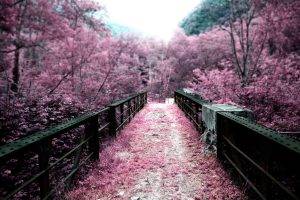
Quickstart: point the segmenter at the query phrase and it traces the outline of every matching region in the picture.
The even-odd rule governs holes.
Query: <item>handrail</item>
[[[109,108],[109,116],[110,125],[111,135],[116,135],[119,130],[124,126],[126,122],[130,122],[130,121],[135,113],[139,111],[147,102],[147,92],[141,92],[137,94],[127,98],[123,100],[119,100],[114,102],[108,106]],[[119,110],[120,114],[117,114]],[[123,108],[126,106],[126,109]]]
[[[174,93],[174,97],[175,101],[178,105],[184,112],[187,116],[194,124],[199,131],[203,131],[203,126],[202,117],[201,112],[202,114],[202,105],[210,103],[210,102],[203,99],[200,99],[196,97],[193,95],[186,93],[181,90],[176,90]]]
[[[127,98],[115,101],[111,104],[108,106],[118,106],[127,102],[131,100],[132,99],[136,98],[138,96],[146,94],[148,92],[142,92],[138,93]]]
[[[8,143],[1,146],[0,147],[0,161],[5,160],[5,159],[13,154],[23,150],[35,144],[56,136],[57,136],[69,130],[79,126],[85,123],[91,118],[100,114],[108,110],[108,108],[104,108],[99,111],[88,113],[55,126],[28,136]]]
[[[268,139],[272,140],[276,143],[285,147],[295,152],[296,153],[300,154],[300,143],[299,141],[275,131],[262,125],[256,123],[246,118],[241,117],[233,114],[232,113],[222,112],[217,113],[245,127],[246,128],[250,129],[254,132],[258,134],[260,134]]]
[[[195,96],[191,94],[185,93],[184,91],[180,90],[176,90],[174,93],[174,95],[179,95],[187,98],[197,104],[201,105],[205,104],[209,104],[211,102],[204,99],[200,99],[200,98]]]
[[[247,119],[225,111],[217,111],[216,116],[217,156],[224,164],[229,163],[259,198],[264,199],[300,199],[300,142],[294,139],[281,134],[269,128],[265,127]],[[202,106],[206,104],[211,104],[211,102],[203,100],[179,90],[174,92],[175,101],[182,110],[187,116],[194,123],[197,128],[200,128],[202,123],[201,117],[202,113]]]
[[[17,188],[7,194],[3,199],[9,199],[27,186],[36,181],[39,180],[40,194],[41,199],[49,199],[55,190],[50,188],[49,173],[50,169],[51,169],[68,157],[76,153],[76,157],[71,172],[65,177],[63,182],[71,180],[79,167],[83,165],[88,159],[97,160],[99,159],[99,133],[108,130],[110,136],[114,136],[120,129],[124,127],[125,123],[130,121],[135,114],[144,107],[147,102],[147,92],[141,92],[124,99],[119,100],[98,111],[90,112],[83,115],[47,129],[17,140],[8,143],[0,146],[0,164],[2,165],[6,163],[4,162],[11,159],[18,155],[23,155],[28,152],[35,152],[38,154],[39,168],[39,172],[27,180]],[[51,145],[51,140],[81,125],[85,125],[85,135],[80,143],[55,161],[54,163],[49,164]],[[123,120],[126,116],[126,121],[122,121],[121,125],[117,126],[118,122],[117,117],[117,108],[123,108],[126,103],[127,105],[126,111],[121,113]],[[84,144],[85,146],[87,143],[89,152],[85,159],[81,163],[80,160]],[[99,116],[107,115],[106,120],[106,124],[99,128]]]

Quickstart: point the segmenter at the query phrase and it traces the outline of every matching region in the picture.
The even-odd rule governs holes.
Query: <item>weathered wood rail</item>
[[[65,159],[73,155],[75,158],[73,164],[72,169],[67,176],[61,179],[63,183],[68,182],[72,179],[79,168],[89,160],[98,160],[99,158],[100,141],[105,131],[108,131],[110,136],[115,136],[119,130],[121,130],[124,125],[131,120],[138,111],[142,109],[147,102],[147,92],[142,92],[122,100],[117,101],[106,107],[98,111],[88,113],[79,117],[70,120],[66,122],[53,127],[6,144],[0,147],[0,166],[5,164],[8,161],[17,157],[21,157],[28,152],[32,152],[38,156],[39,172],[28,179],[4,197],[0,197],[0,199],[11,199],[19,192],[31,184],[38,182],[41,200],[51,198],[56,189],[50,187],[50,182],[49,171],[55,167]],[[53,139],[73,129],[77,128],[82,125],[85,125],[84,136],[80,142],[73,148],[50,164],[51,152],[51,144]],[[83,148],[86,144],[88,148],[87,156],[80,160]],[[103,120],[105,123],[101,122],[101,116],[103,119],[103,116],[108,116]]]
[[[230,113],[229,112],[217,112],[217,156],[224,165],[228,166],[244,180],[250,190],[252,195],[254,194],[256,198],[263,199],[300,199],[300,142],[285,136],[275,131],[258,124],[247,119]],[[179,90],[174,93],[175,101],[187,116],[195,125],[198,129],[202,130],[203,126],[201,118],[202,106],[208,102],[193,95],[185,93]]]

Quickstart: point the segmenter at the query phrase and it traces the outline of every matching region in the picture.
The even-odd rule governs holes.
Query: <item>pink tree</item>
[[[259,122],[279,130],[299,130],[299,99],[297,94],[299,93],[299,56],[297,52],[297,45],[299,37],[292,33],[300,28],[297,22],[296,24],[299,9],[299,5],[298,1],[281,2],[276,1],[269,1],[264,7],[260,7],[256,15],[249,16],[248,24],[244,21],[248,18],[242,18],[239,22],[232,22],[230,33],[232,33],[229,39],[224,37],[229,43],[234,37],[235,51],[232,55],[232,59],[226,56],[209,69],[204,70],[201,66],[193,72],[194,78],[190,83],[190,86],[206,98],[219,102],[232,103],[252,109],[256,115]],[[241,75],[241,70],[245,70],[244,84]],[[209,31],[196,37],[200,38],[205,34],[209,35],[213,31]],[[238,59],[240,69],[236,68]],[[213,42],[216,36],[211,35]],[[233,47],[227,46],[227,51]],[[250,32],[247,37],[244,35]],[[238,83],[241,79],[242,84]],[[255,11],[250,9],[251,13]],[[246,42],[250,39],[250,43]]]
[[[285,54],[299,50],[300,37],[299,36],[300,27],[299,23],[300,13],[300,2],[292,0],[283,1],[277,0],[269,0],[265,8],[264,8],[262,17],[264,21],[264,29],[266,29],[267,34],[267,40],[268,50],[271,55],[275,53]]]

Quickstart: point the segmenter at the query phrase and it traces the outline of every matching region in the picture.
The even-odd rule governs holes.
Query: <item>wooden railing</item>
[[[250,195],[255,195],[254,198],[267,199],[300,199],[300,142],[279,133],[275,131],[253,122],[245,118],[226,112],[217,112],[216,122],[217,126],[216,135],[217,133],[217,156],[222,163],[234,170],[246,183],[250,189]],[[183,111],[193,122],[197,128],[202,128],[201,117],[201,109],[204,104],[208,102],[189,94],[177,90],[174,95],[175,101]]]
[[[174,94],[174,98],[175,102],[187,116],[194,124],[199,131],[201,131],[203,130],[202,111],[202,105],[205,104],[209,103],[209,102],[196,96],[189,94],[186,93],[180,90],[176,90]]]
[[[6,144],[0,147],[0,167],[1,167],[11,160],[16,158],[20,158],[27,153],[30,152],[37,155],[38,157],[37,161],[39,166],[39,169],[37,173],[31,177],[28,177],[23,183],[0,199],[10,199],[12,198],[26,187],[37,182],[39,186],[41,200],[51,198],[56,189],[50,187],[50,182],[49,171],[65,160],[67,158],[74,155],[73,165],[68,175],[60,180],[63,183],[67,183],[72,179],[79,168],[89,160],[98,160],[99,158],[100,140],[106,130],[108,131],[110,136],[115,136],[118,131],[128,122],[129,122],[138,111],[143,108],[147,101],[147,92],[142,92],[125,99],[113,103],[107,107],[99,111],[91,112],[79,117],[53,127],[17,140]],[[82,125],[85,125],[84,132],[84,136],[75,147],[70,150],[50,164],[52,140],[64,134],[73,129],[77,128]],[[86,145],[88,146],[86,155],[84,159],[80,159],[83,149]]]
[[[130,122],[130,121],[137,112],[140,111],[147,102],[147,93],[145,92],[133,96],[123,100],[117,101],[108,106],[109,110],[110,132],[114,136],[126,123]]]

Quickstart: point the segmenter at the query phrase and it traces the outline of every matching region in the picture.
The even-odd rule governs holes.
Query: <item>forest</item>
[[[184,88],[194,92],[205,99],[220,103],[226,103],[240,106],[252,110],[258,122],[281,132],[299,131],[300,119],[300,54],[300,2],[296,0],[230,0],[205,0],[188,16],[180,24],[182,29],[177,31],[169,43],[150,38],[144,38],[134,34],[113,35],[109,27],[97,14],[104,9],[103,4],[90,0],[1,0],[0,11],[0,142],[5,143],[38,131],[91,110],[99,109],[115,99],[125,97],[137,91],[147,90],[152,100],[160,100],[173,95],[174,90]]]
[[[0,199],[53,199],[181,199],[255,199],[250,195],[257,195],[263,199],[299,199],[300,109],[300,0],[202,0],[190,13],[179,21],[171,39],[167,41],[154,37],[146,37],[123,24],[111,23],[105,18],[107,10],[105,0],[0,0]],[[236,110],[213,110],[218,107],[227,106]],[[154,0],[152,0],[151,15],[156,13]],[[170,20],[171,13],[166,9],[166,19]],[[123,12],[129,12],[124,5]]]

